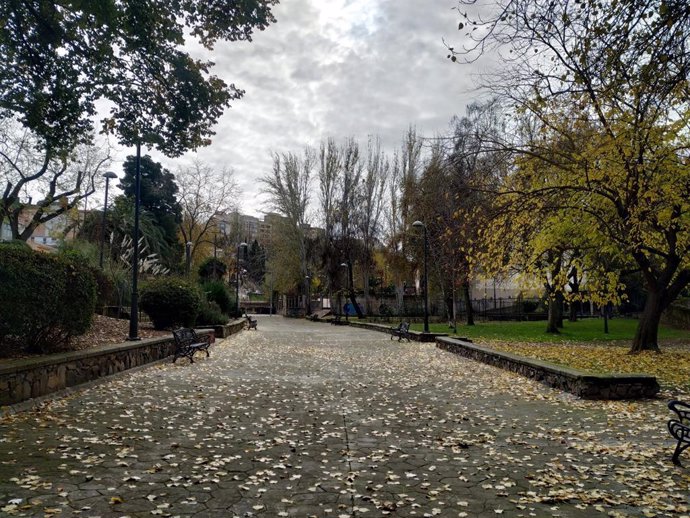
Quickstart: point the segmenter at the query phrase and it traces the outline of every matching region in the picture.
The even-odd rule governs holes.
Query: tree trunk
[[[356,300],[356,296],[354,286],[354,277],[352,265],[350,261],[348,261],[348,268],[349,284],[350,288],[349,295],[350,301],[356,312],[358,318],[361,319],[365,317],[359,305]]]
[[[564,326],[564,320],[563,322],[564,314],[564,294],[560,291],[556,293],[556,309],[557,313],[556,322],[558,329],[562,329]]]
[[[662,292],[649,290],[644,309],[640,317],[636,332],[630,352],[632,354],[638,353],[644,351],[659,351],[658,340],[658,333],[659,325],[662,313],[665,308],[663,302],[664,298]]]
[[[455,281],[454,277],[451,287],[452,309],[451,307],[452,313],[452,326],[454,333],[457,333],[457,314],[456,309],[457,305],[456,296]]]
[[[474,314],[472,305],[471,300],[470,285],[468,281],[464,281],[462,286],[463,298],[464,298],[467,314],[467,325],[471,326],[475,325],[474,318]]]
[[[608,325],[609,318],[609,314],[607,309],[604,309],[603,318],[604,316],[604,332],[605,334],[609,334],[609,323]]]
[[[569,320],[571,322],[577,322],[577,310],[581,307],[581,303],[577,300],[577,294],[579,294],[579,282],[577,269],[573,267],[570,273],[570,281],[569,283],[573,296],[570,303]]]
[[[548,317],[547,324],[546,333],[560,334],[558,327],[559,310],[558,309],[559,302],[555,296],[550,296],[548,300]]]
[[[357,302],[356,299],[355,291],[351,290],[349,294],[350,301],[356,312],[359,319],[363,319],[364,315],[361,309],[361,308]]]
[[[449,327],[452,327],[451,322],[452,324],[453,316],[453,299],[452,292],[445,296],[444,298],[446,309],[447,316],[447,320],[449,324]]]
[[[401,282],[395,285],[396,291],[397,315],[399,316],[403,314],[404,308],[404,284]]]
[[[364,312],[368,315],[372,314],[371,302],[370,289],[370,274],[369,270],[368,265],[365,265],[364,270],[364,277],[363,281],[364,285],[365,301],[365,307]]]

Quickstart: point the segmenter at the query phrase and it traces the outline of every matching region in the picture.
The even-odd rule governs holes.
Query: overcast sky
[[[416,126],[419,134],[431,137],[440,132],[446,133],[453,115],[464,115],[466,105],[476,99],[474,68],[450,63],[442,39],[459,44],[458,15],[454,0],[283,0],[274,10],[278,22],[254,36],[254,42],[217,45],[211,57],[216,64],[213,71],[217,75],[247,92],[228,109],[218,123],[212,145],[196,152],[199,159],[216,167],[232,167],[242,191],[240,210],[257,215],[265,209],[257,180],[271,169],[271,152],[300,151],[306,144],[317,145],[322,139],[333,137],[340,141],[351,135],[366,145],[367,135],[379,135],[387,151],[397,147],[408,125]],[[192,154],[173,160],[151,153],[173,172],[190,161]],[[120,157],[129,154],[130,150],[121,150]]]

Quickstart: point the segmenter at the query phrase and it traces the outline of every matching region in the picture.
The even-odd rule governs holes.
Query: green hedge
[[[195,322],[197,326],[221,325],[229,323],[229,317],[221,311],[220,307],[215,302],[209,301],[204,301],[201,305],[200,311]]]
[[[156,329],[172,329],[179,326],[190,327],[194,325],[201,306],[201,299],[196,288],[182,279],[170,277],[159,277],[148,282],[143,286],[139,302],[141,309],[147,313]]]
[[[73,336],[85,333],[91,325],[96,302],[96,284],[89,267],[77,257],[62,257],[45,254],[14,246],[2,246],[0,252],[0,342],[12,342],[30,352],[50,352],[63,347]]]
[[[209,257],[200,264],[198,271],[199,277],[202,282],[217,280],[222,279],[225,275],[227,271],[227,265],[221,260],[213,257]]]
[[[222,281],[215,281],[213,282],[208,282],[201,285],[201,289],[205,293],[207,301],[216,303],[222,313],[229,314],[234,308],[233,301],[228,288]]]

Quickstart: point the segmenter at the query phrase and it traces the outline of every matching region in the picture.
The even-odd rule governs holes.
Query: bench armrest
[[[668,408],[677,414],[681,423],[690,423],[690,404],[677,400],[673,400],[668,403]]]

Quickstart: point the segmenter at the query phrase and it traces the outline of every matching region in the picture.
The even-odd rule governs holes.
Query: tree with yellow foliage
[[[582,220],[581,231],[597,248],[607,247],[614,255],[633,261],[643,276],[648,298],[630,351],[658,350],[657,334],[661,314],[690,282],[690,168],[688,163],[690,111],[688,74],[690,70],[690,7],[686,2],[659,0],[640,2],[634,0],[557,2],[546,0],[497,0],[493,16],[463,12],[478,6],[475,0],[460,0],[461,30],[469,28],[463,49],[450,48],[451,60],[465,62],[476,60],[491,47],[503,57],[502,69],[488,80],[489,86],[513,102],[518,116],[530,119],[531,132],[517,132],[496,143],[518,155],[515,174],[521,176],[519,195],[530,198],[541,197],[546,212],[569,214],[573,221]]]

